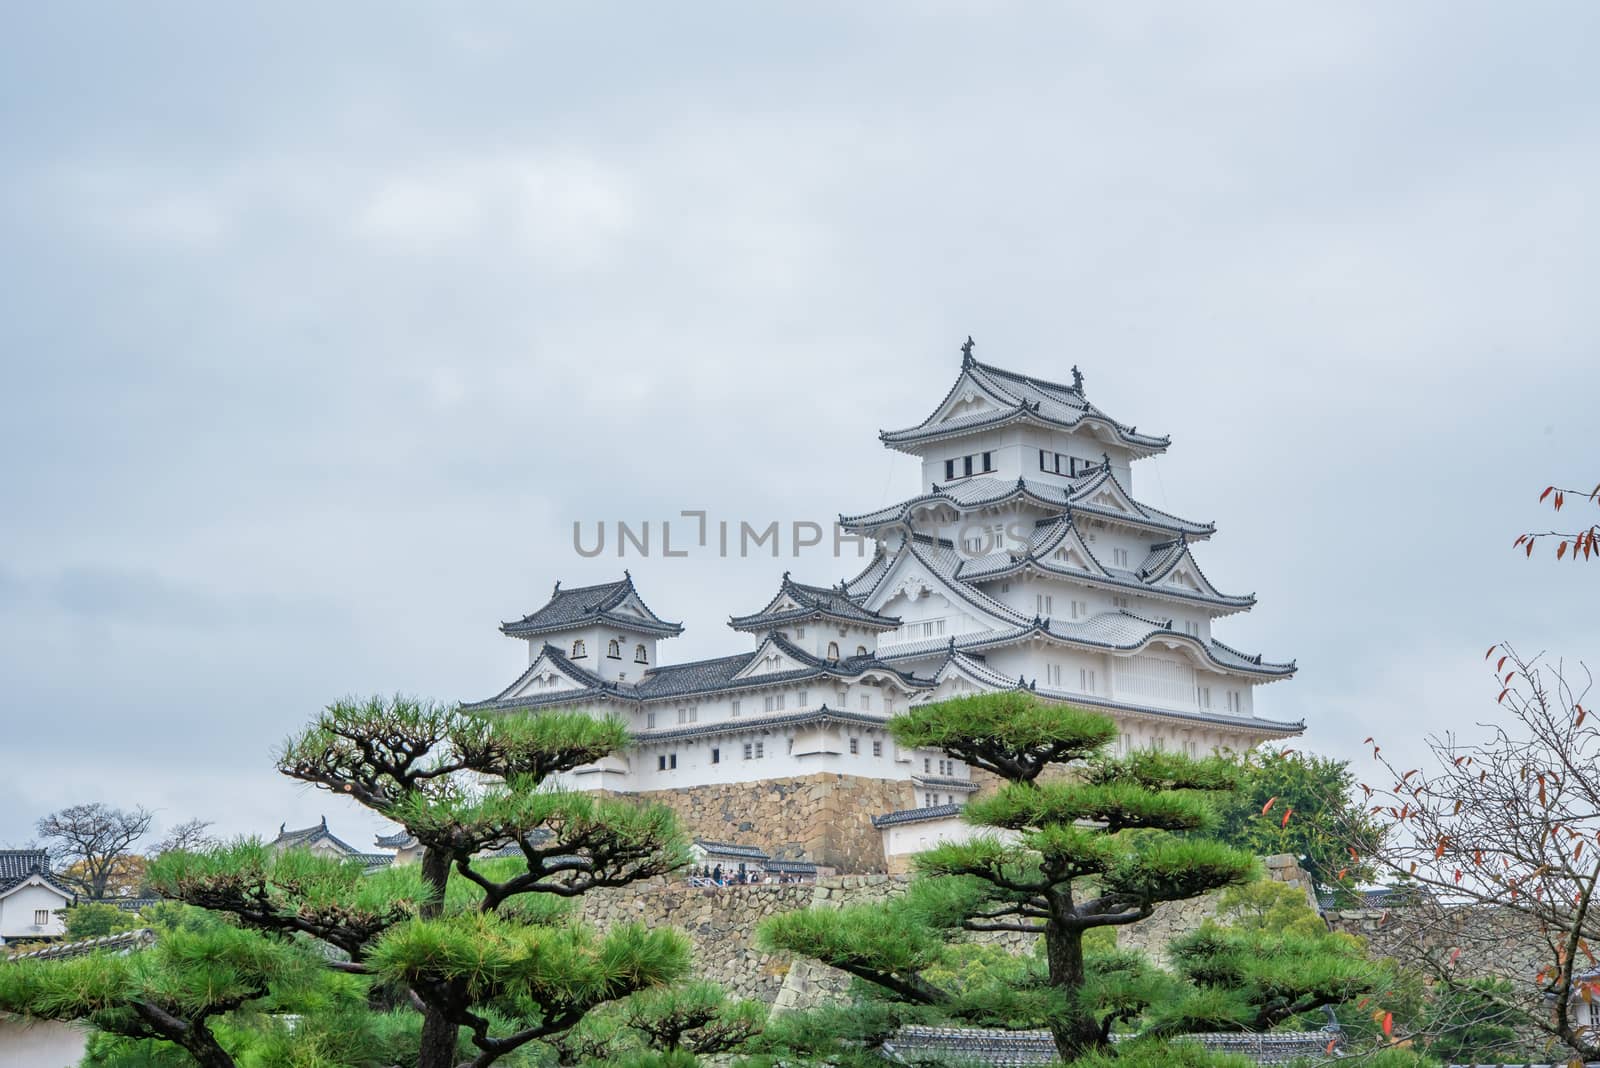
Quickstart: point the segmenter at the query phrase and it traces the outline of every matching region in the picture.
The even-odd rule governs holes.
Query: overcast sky
[[[1259,714],[1308,722],[1307,747],[1353,757],[1373,732],[1401,750],[1433,731],[1495,715],[1482,651],[1500,638],[1574,658],[1600,655],[1599,573],[1512,554],[1515,533],[1550,521],[1534,502],[1544,484],[1600,481],[1595,423],[1600,338],[1596,8],[1586,4],[872,4],[394,5],[16,5],[0,48],[0,843],[23,844],[41,814],[79,799],[151,806],[163,825],[202,816],[227,833],[268,833],[328,815],[334,830],[363,845],[374,826],[351,805],[276,777],[270,749],[334,697],[378,691],[477,700],[514,678],[526,653],[495,626],[541,605],[553,584],[610,580],[628,565],[653,609],[688,626],[662,653],[669,661],[747,649],[725,617],[760,607],[783,572],[832,583],[859,567],[816,550],[795,559],[582,559],[572,550],[572,521],[664,519],[690,508],[733,520],[826,521],[915,493],[917,462],[881,448],[876,431],[919,422],[950,386],[969,332],[983,360],[1048,377],[1083,368],[1089,397],[1120,420],[1174,438],[1168,455],[1135,466],[1138,497],[1219,528],[1197,556],[1222,590],[1258,593],[1258,608],[1219,625],[1224,641],[1302,665],[1298,678],[1258,690]]]

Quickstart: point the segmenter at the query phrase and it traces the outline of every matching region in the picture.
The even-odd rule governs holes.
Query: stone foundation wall
[[[825,773],[789,779],[697,786],[628,795],[665,804],[676,812],[689,835],[762,848],[777,858],[804,860],[850,874],[883,873],[887,869],[880,832],[872,826],[871,816],[917,806],[911,781],[893,781]]]

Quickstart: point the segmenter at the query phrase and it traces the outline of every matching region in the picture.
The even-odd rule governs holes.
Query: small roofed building
[[[727,842],[712,841],[696,837],[691,844],[690,851],[696,866],[714,870],[720,868],[725,875],[761,871],[771,860],[770,855],[761,848]]]
[[[395,853],[369,853],[363,852],[334,835],[328,828],[326,817],[322,816],[319,824],[307,828],[291,830],[281,823],[279,834],[267,845],[279,853],[292,849],[304,849],[316,855],[342,860],[358,860],[370,871],[388,866],[395,862]]]
[[[57,939],[65,933],[65,921],[61,912],[76,903],[76,892],[52,874],[47,852],[42,849],[0,850],[0,945],[18,942]]]
[[[408,831],[402,827],[397,833],[376,836],[374,840],[379,849],[393,850],[393,864],[403,864],[420,862],[423,849],[422,844]]]

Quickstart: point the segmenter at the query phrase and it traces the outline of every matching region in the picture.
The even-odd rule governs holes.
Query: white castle
[[[554,591],[546,605],[500,630],[529,644],[527,670],[478,710],[576,709],[621,716],[633,730],[634,746],[572,775],[580,788],[641,792],[832,774],[910,784],[917,806],[873,821],[883,827],[949,816],[977,786],[964,765],[937,751],[901,748],[885,729],[889,717],[911,705],[963,694],[1023,688],[1045,699],[1104,711],[1119,723],[1119,751],[1148,747],[1198,755],[1298,734],[1304,726],[1256,716],[1255,687],[1293,675],[1296,666],[1241,652],[1212,636],[1216,619],[1252,608],[1254,597],[1217,591],[1196,561],[1193,546],[1214,534],[1214,524],[1184,520],[1135,499],[1132,464],[1166,450],[1170,441],[1121,424],[1087,400],[1078,370],[1068,386],[977,362],[968,338],[957,380],[931,414],[916,427],[879,434],[885,446],[922,458],[921,494],[888,508],[839,518],[842,528],[874,539],[875,553],[865,571],[832,587],[802,584],[785,573],[775,594],[757,612],[730,618],[730,627],[751,636],[754,648],[713,659],[660,665],[657,643],[683,630],[653,613],[631,580]]]

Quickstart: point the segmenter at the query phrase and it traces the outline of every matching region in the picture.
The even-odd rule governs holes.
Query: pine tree
[[[689,943],[677,931],[624,924],[602,935],[572,919],[569,904],[590,889],[621,886],[669,872],[687,862],[687,849],[669,809],[554,789],[551,777],[601,758],[628,743],[623,724],[578,713],[484,717],[405,699],[336,703],[282,749],[277,764],[284,774],[349,798],[405,827],[424,846],[421,862],[368,874],[361,864],[292,851],[277,853],[255,840],[164,853],[152,864],[151,881],[163,895],[234,918],[237,926],[162,936],[154,950],[119,958],[104,955],[0,971],[0,1008],[53,1018],[85,1018],[109,1031],[176,1042],[209,1068],[235,1063],[210,1026],[233,1008],[262,1003],[274,985],[313,950],[317,967],[363,978],[376,999],[387,993],[405,1010],[421,1013],[418,1068],[485,1067],[516,1050],[566,1032],[597,1007],[684,977],[689,967]],[[292,999],[278,998],[275,1010],[298,1011]],[[482,854],[508,848],[514,855],[487,859]]]
[[[987,1026],[1047,1026],[1064,1061],[1107,1049],[1114,1028],[1140,1020],[1155,999],[1177,1000],[1151,1029],[1164,1036],[1181,1034],[1192,1023],[1225,1030],[1259,1029],[1371,989],[1372,976],[1358,953],[1330,953],[1328,943],[1311,937],[1295,941],[1295,969],[1240,964],[1246,940],[1260,950],[1263,936],[1227,934],[1185,949],[1193,977],[1226,979],[1226,991],[1191,981],[1176,988],[1138,955],[1116,950],[1085,951],[1090,934],[1150,918],[1157,906],[1246,882],[1259,873],[1254,856],[1203,837],[1216,821],[1215,800],[1226,796],[1239,780],[1237,763],[1145,750],[1117,758],[1106,752],[1118,728],[1104,715],[1041,702],[1027,693],[1009,692],[953,699],[913,709],[891,721],[890,730],[902,746],[937,749],[1004,780],[998,790],[967,805],[965,817],[983,831],[964,843],[946,843],[919,855],[909,893],[886,904],[796,912],[766,921],[762,934],[768,945],[821,961],[863,980],[880,996]],[[929,978],[948,973],[953,943],[964,931],[1038,938],[1043,960],[995,983],[964,985]]]

